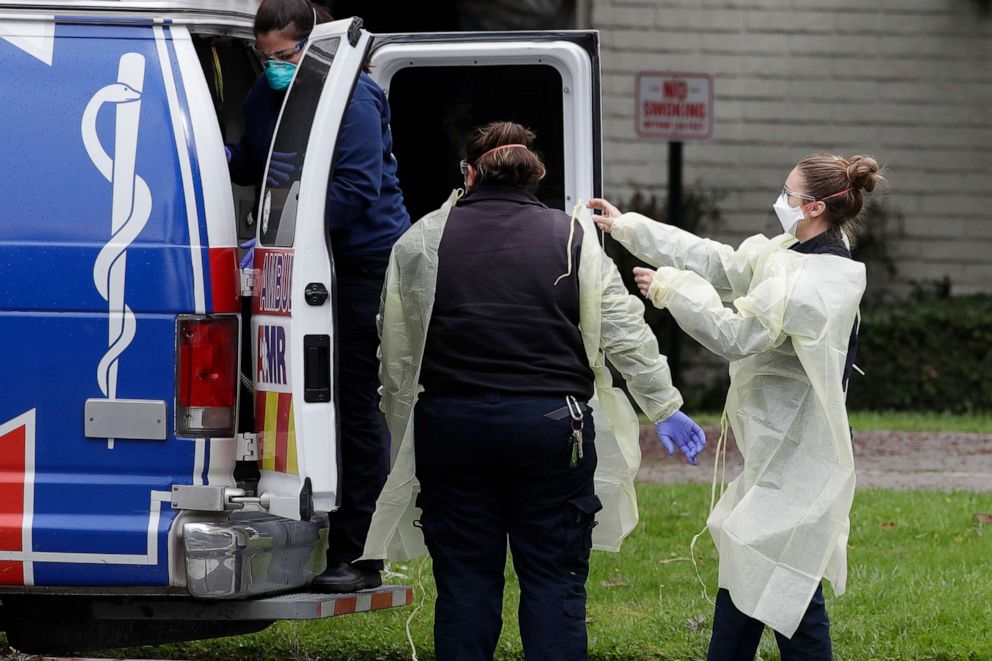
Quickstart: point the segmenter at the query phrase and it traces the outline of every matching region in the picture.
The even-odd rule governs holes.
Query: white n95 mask
[[[785,232],[795,237],[795,231],[798,223],[804,219],[805,215],[802,206],[796,207],[791,207],[788,203],[788,198],[784,190],[772,206]]]

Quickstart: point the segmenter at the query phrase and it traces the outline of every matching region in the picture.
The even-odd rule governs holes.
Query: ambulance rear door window
[[[311,43],[306,56],[301,60],[299,69],[288,94],[275,136],[270,161],[275,160],[290,165],[288,180],[267,179],[261,199],[261,243],[265,246],[291,247],[294,243],[300,182],[306,158],[306,150],[318,103],[336,51],[338,47],[339,36]]]

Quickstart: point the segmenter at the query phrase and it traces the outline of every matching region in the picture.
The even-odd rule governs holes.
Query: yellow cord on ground
[[[416,646],[412,636],[411,624],[414,618],[422,607],[426,598],[423,581],[423,567],[427,562],[427,558],[421,560],[418,570],[417,588],[421,596],[420,602],[414,609],[406,620],[405,629],[407,639],[411,649],[411,657],[412,661],[419,661],[417,654]]]
[[[721,417],[721,432],[715,450],[713,477],[711,484],[711,498],[708,515],[712,513],[718,498],[717,494],[718,472],[720,473],[719,482],[719,497],[723,495],[725,484],[726,460],[726,447],[729,423],[725,409]],[[702,595],[706,600],[715,605],[714,601],[708,595],[707,587],[701,576],[694,553],[694,549],[697,541],[708,529],[705,524],[702,529],[693,536],[690,545],[690,556],[698,579],[702,587]]]

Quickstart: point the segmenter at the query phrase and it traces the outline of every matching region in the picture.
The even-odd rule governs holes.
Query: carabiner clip
[[[574,396],[568,395],[565,398],[566,405],[569,414],[574,423],[583,423],[583,414],[580,405]]]
[[[576,468],[579,461],[583,459],[584,454],[583,447],[583,431],[584,421],[581,408],[574,396],[567,395],[565,398],[567,409],[571,418],[570,455],[569,468]]]

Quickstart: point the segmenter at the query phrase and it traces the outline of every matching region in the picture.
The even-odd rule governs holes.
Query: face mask
[[[294,63],[271,60],[265,63],[265,74],[268,85],[274,90],[283,90],[287,88],[291,81],[297,68]]]
[[[785,232],[794,236],[796,228],[799,222],[803,220],[805,216],[802,206],[796,207],[791,207],[788,203],[788,196],[783,192],[772,206]]]

